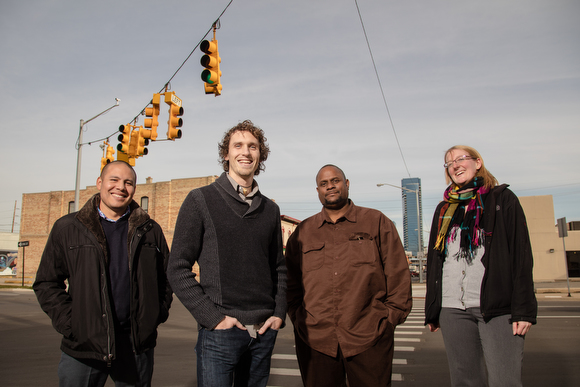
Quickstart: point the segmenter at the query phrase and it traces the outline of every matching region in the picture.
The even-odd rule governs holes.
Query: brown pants
[[[383,335],[372,347],[357,355],[346,358],[341,353],[340,346],[336,358],[321,353],[308,346],[295,331],[296,351],[303,382],[305,387],[346,387],[348,382],[348,387],[384,387],[391,386],[392,363],[394,348],[394,328],[390,324]]]

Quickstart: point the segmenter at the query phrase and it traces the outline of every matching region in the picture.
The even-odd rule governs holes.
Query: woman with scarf
[[[525,334],[536,321],[537,307],[532,276],[532,252],[524,213],[517,197],[505,184],[499,186],[496,178],[485,168],[481,155],[470,146],[456,145],[445,152],[445,179],[449,185],[444,194],[444,200],[437,207],[432,224],[427,261],[427,291],[425,305],[426,324],[432,332],[441,328],[449,364],[452,386],[521,386],[521,374]]]

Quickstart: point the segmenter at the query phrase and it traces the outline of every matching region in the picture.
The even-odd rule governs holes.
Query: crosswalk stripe
[[[300,376],[300,372],[299,369],[279,368],[271,368],[270,370],[270,374],[288,376]]]
[[[399,337],[395,337],[394,340],[396,342],[419,342],[422,341],[418,338],[411,338]]]
[[[396,346],[395,344],[394,351],[408,352],[412,352],[415,351],[415,347],[405,346]]]
[[[272,359],[285,360],[297,360],[297,358],[295,354],[273,354],[272,357]]]

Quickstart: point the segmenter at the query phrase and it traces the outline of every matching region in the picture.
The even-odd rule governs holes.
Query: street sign
[[[18,247],[24,247],[29,246],[29,241],[22,241],[18,242]]]
[[[561,238],[567,237],[568,235],[567,225],[566,218],[564,217],[562,218],[557,219],[557,224],[559,236]]]

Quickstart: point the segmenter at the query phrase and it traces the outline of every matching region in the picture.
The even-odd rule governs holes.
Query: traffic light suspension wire
[[[177,74],[182,68],[185,64],[190,58],[200,45],[202,41],[206,38],[209,33],[217,28],[220,29],[220,20],[233,1],[234,0],[230,0],[228,4],[224,9],[216,20],[208,30],[204,36],[192,50],[186,58],[174,73],[164,85],[160,90],[159,93],[166,91],[170,88],[170,83]],[[144,113],[146,106],[129,122],[136,123],[140,115]],[[99,140],[91,141],[93,142],[102,141],[118,134],[118,131],[115,132],[106,137]],[[150,101],[147,105],[148,105],[152,102]],[[156,141],[162,141],[161,139]]]
[[[355,3],[361,24],[365,38],[369,51],[373,66],[381,92],[383,100],[389,119],[400,153],[406,170],[409,177],[411,177],[404,157],[402,149],[400,145],[394,125],[388,106],[382,85],[380,79],[376,66],[372,52],[363,21],[357,0],[355,0]]]
[[[221,18],[234,0],[230,0],[228,4],[224,9],[216,20],[208,30],[204,36],[192,50],[186,58],[170,78],[161,89],[159,92],[162,92],[165,88],[166,92],[170,84],[170,83],[177,74],[198,48],[203,40],[204,40],[211,31],[217,29],[215,28],[220,28],[220,20]],[[135,122],[145,109],[145,107],[133,120]]]

